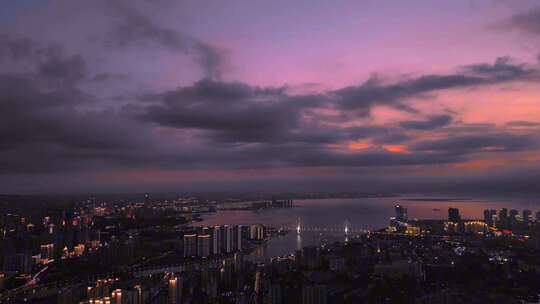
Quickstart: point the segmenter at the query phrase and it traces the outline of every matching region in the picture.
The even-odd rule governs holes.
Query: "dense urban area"
[[[194,225],[205,213],[226,210],[263,210],[267,208],[296,208],[292,199],[280,197],[253,201],[217,200],[192,196],[173,199],[154,199],[148,194],[132,200],[115,199],[113,203],[92,197],[74,202],[22,204],[17,197],[2,197],[2,227],[0,289],[0,303],[269,303],[505,303],[538,303],[540,290],[540,211],[505,209],[485,211],[482,219],[463,219],[458,208],[449,208],[447,220],[425,220],[409,219],[406,206],[396,203],[389,225],[378,230],[354,231],[345,225],[342,242],[322,241],[318,245],[306,246],[287,255],[262,258],[257,254],[258,250],[273,238],[290,233],[301,234],[304,230],[300,223],[295,227],[272,227],[252,223],[203,227]]]

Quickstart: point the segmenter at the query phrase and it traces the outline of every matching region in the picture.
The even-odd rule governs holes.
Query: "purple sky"
[[[218,190],[242,190],[471,191],[495,188],[513,193],[540,189],[540,86],[540,5],[534,1],[187,1],[148,0],[84,1],[61,0],[39,1],[23,0],[5,3],[0,14],[0,193],[33,193]]]

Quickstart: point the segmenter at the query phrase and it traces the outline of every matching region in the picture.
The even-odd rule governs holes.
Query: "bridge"
[[[297,234],[301,234],[303,232],[317,232],[324,233],[322,232],[331,233],[343,233],[344,235],[357,234],[363,234],[378,233],[368,229],[357,228],[351,227],[350,222],[346,220],[341,226],[304,226],[299,219],[294,227],[290,226],[280,227],[280,229],[287,231],[296,231]]]

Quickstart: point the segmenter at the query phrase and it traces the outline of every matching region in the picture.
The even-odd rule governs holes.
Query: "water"
[[[446,219],[449,206],[459,208],[462,218],[469,219],[483,219],[483,209],[497,209],[504,208],[521,210],[530,208],[533,212],[540,211],[540,200],[528,198],[477,198],[459,197],[455,198],[411,196],[411,197],[376,198],[332,199],[322,199],[294,200],[295,208],[284,208],[268,209],[260,211],[221,211],[206,216],[203,221],[196,224],[201,226],[249,224],[261,224],[274,227],[284,227],[295,228],[299,219],[303,227],[334,227],[341,230],[347,221],[349,229],[379,229],[388,225],[389,217],[394,216],[393,207],[397,202],[408,209],[409,218],[428,219]],[[255,252],[256,256],[266,257],[289,254],[304,246],[318,244],[323,240],[331,241],[344,240],[345,236],[344,232],[303,232],[299,235],[293,231],[287,235],[275,238]],[[355,235],[350,233],[349,238]]]

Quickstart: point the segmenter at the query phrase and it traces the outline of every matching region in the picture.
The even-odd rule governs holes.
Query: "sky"
[[[67,0],[3,0],[0,12],[0,193],[67,193],[177,191],[290,191],[441,192],[533,193],[540,191],[540,4],[535,1],[277,1]]]

